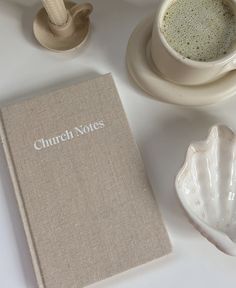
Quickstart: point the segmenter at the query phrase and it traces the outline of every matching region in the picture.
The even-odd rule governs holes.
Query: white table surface
[[[161,103],[149,97],[135,86],[128,76],[125,64],[125,53],[128,39],[135,25],[145,16],[155,9],[155,0],[92,0],[95,8],[92,18],[93,30],[88,44],[79,52],[64,55],[51,53],[39,46],[32,35],[32,20],[40,5],[39,1],[33,0],[0,0],[0,97],[1,103],[16,98],[29,97],[71,83],[92,78],[97,75],[112,72],[116,83],[135,138],[141,151],[150,180],[157,198],[173,245],[173,255],[95,285],[93,287],[135,288],[154,287],[170,288],[174,287],[189,288],[209,287],[220,288],[225,287],[229,288],[236,287],[236,258],[227,256],[220,252],[196,231],[189,223],[177,199],[174,187],[174,178],[184,159],[185,151],[191,141],[205,138],[210,126],[216,123],[223,123],[236,129],[236,97],[211,107],[194,109],[183,108]],[[29,254],[2,148],[0,152],[0,288],[37,288]]]

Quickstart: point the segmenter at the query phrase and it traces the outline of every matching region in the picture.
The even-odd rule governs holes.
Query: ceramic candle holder
[[[205,237],[222,251],[232,256],[236,256],[236,134],[226,126],[214,126],[211,130],[209,136],[206,141],[191,144],[188,150],[185,162],[176,178],[176,191],[181,202],[192,222]]]
[[[81,46],[87,39],[90,27],[90,23],[89,16],[93,9],[92,5],[88,3],[82,4],[77,4],[73,2],[67,1],[65,3],[64,11],[67,15],[67,19],[65,23],[60,25],[56,23],[63,18],[57,13],[53,13],[56,15],[51,15],[50,13],[54,12],[53,7],[49,6],[50,7],[46,6],[39,11],[34,22],[33,26],[34,34],[39,43],[44,47],[50,50],[57,52],[62,52],[69,51]],[[57,12],[61,12],[60,10]]]

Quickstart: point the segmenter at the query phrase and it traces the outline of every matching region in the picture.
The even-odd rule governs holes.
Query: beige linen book
[[[1,133],[3,144],[28,242],[39,288],[80,288],[160,257],[170,252],[170,243],[150,187],[146,178],[142,161],[130,131],[127,120],[111,75],[106,75],[83,83],[6,106],[1,109]]]

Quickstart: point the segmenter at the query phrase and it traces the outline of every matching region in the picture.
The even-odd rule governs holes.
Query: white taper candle
[[[67,11],[65,7],[64,0],[42,0],[43,5],[47,12],[49,18],[52,23],[56,25],[60,26],[66,23],[67,22],[67,18],[68,16]]]

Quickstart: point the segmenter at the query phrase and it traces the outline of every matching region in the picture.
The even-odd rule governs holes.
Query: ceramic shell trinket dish
[[[201,233],[220,250],[229,255],[236,256],[236,134],[226,126],[214,126],[211,130],[209,135],[206,141],[199,142],[191,144],[188,150],[185,162],[176,178],[176,188],[178,196],[183,206],[192,222]]]

